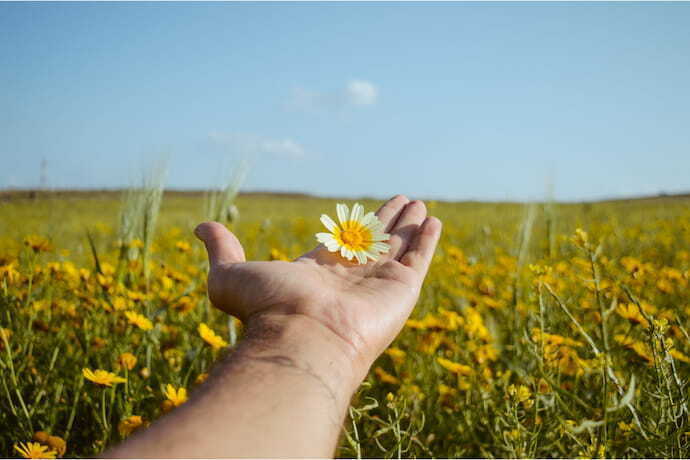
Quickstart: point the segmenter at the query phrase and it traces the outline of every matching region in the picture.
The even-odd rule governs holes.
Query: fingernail
[[[199,239],[203,241],[204,240],[202,226],[203,228],[203,223],[198,225],[197,225],[193,232],[195,236]]]

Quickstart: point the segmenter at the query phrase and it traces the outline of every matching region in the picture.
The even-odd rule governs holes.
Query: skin
[[[376,214],[391,235],[389,253],[363,266],[348,262],[320,246],[293,261],[247,262],[240,242],[224,225],[212,222],[200,224],[194,232],[206,244],[210,265],[208,292],[214,306],[241,319],[246,327],[245,336],[236,349],[217,365],[206,383],[199,388],[188,402],[143,431],[106,453],[105,457],[329,457],[333,455],[351,397],[375,360],[399,333],[415,305],[441,232],[440,220],[428,216],[424,203],[398,195],[383,205]]]

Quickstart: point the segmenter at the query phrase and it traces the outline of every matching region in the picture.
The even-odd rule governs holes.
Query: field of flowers
[[[428,203],[429,212],[444,221],[444,232],[416,310],[399,337],[377,362],[353,401],[338,453],[342,457],[681,457],[690,455],[688,379],[690,375],[690,199],[669,198],[586,204]],[[205,294],[205,253],[191,230],[205,218],[203,195],[172,193],[153,199],[153,212],[129,205],[117,193],[0,194],[0,456],[87,456],[97,454],[184,403],[218,358],[241,337],[242,325],[211,308]],[[314,246],[320,214],[334,212],[336,200],[293,196],[241,195],[228,224],[243,243],[248,259],[291,259]],[[370,211],[381,203],[358,200]]]

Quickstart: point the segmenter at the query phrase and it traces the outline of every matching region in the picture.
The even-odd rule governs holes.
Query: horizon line
[[[618,196],[604,196],[585,200],[569,199],[559,200],[553,199],[529,200],[510,200],[467,198],[454,199],[440,198],[414,198],[427,202],[461,203],[465,202],[486,203],[518,203],[518,204],[551,202],[569,204],[579,204],[624,201],[637,201],[659,199],[677,199],[690,198],[690,191],[676,192],[665,192],[661,191],[656,194],[649,194]],[[0,196],[17,193],[25,193],[30,196],[22,198],[31,198],[31,194],[45,193],[49,194],[72,193],[80,194],[87,193],[120,193],[133,187],[87,187],[81,188],[77,187],[67,188],[6,187],[0,189]],[[363,195],[355,198],[339,196],[317,194],[301,191],[284,191],[264,189],[251,189],[238,192],[238,196],[245,195],[275,195],[280,196],[325,199],[360,200],[384,200],[389,199],[368,195]],[[166,193],[197,194],[223,189],[222,187],[210,188],[187,188],[167,187],[162,190]]]

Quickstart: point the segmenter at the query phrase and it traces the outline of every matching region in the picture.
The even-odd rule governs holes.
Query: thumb
[[[194,232],[199,239],[204,242],[207,250],[209,261],[211,266],[236,263],[245,261],[245,256],[244,251],[237,237],[223,225],[217,222],[206,222],[197,226]]]

